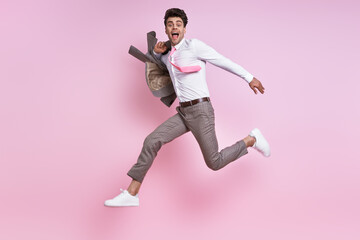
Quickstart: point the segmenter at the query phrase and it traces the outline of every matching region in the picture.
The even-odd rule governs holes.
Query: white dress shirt
[[[184,102],[205,97],[210,97],[210,96],[206,81],[206,72],[205,68],[206,62],[210,62],[212,64],[230,72],[242,78],[248,82],[252,82],[253,76],[242,67],[217,52],[212,48],[201,41],[197,39],[184,39],[175,46],[176,50],[170,58],[175,65],[180,67],[197,65],[201,66],[201,70],[193,73],[184,73],[175,68],[168,60],[169,53],[164,55],[154,53],[158,57],[165,63],[170,74],[176,94],[180,102]]]

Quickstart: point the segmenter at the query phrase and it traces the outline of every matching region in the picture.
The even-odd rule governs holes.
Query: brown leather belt
[[[210,102],[210,98],[209,97],[205,97],[203,98],[197,99],[190,101],[184,102],[180,102],[180,106],[183,107],[191,106],[201,102]]]

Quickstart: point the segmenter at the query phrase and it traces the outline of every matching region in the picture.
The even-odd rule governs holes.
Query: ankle
[[[248,136],[244,138],[243,141],[245,142],[246,146],[246,147],[250,147],[254,146],[255,142],[256,142],[256,138],[252,136]]]
[[[141,186],[141,183],[135,180],[132,180],[132,181],[129,186],[127,190],[129,193],[130,194],[134,196],[138,194],[139,191]]]
[[[128,191],[130,195],[135,196],[137,195],[135,194],[139,193],[134,190],[129,189],[126,191]]]

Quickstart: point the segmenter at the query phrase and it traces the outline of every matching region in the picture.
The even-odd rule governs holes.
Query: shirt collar
[[[172,47],[176,47],[175,48],[177,51],[181,46],[185,40],[185,38],[184,38],[176,45]]]

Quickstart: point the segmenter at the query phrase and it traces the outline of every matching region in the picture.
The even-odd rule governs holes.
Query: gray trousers
[[[186,107],[177,107],[176,109],[178,113],[167,120],[158,127],[150,134],[145,139],[142,150],[136,164],[129,170],[128,175],[133,179],[139,182],[142,182],[147,172],[150,168],[158,152],[163,145],[184,134],[190,131],[195,137],[199,145],[206,163],[209,168],[213,170],[217,170],[222,168],[231,162],[239,158],[247,153],[247,148],[243,140],[239,141],[232,145],[223,149],[219,152],[218,144],[215,132],[215,122],[214,111],[211,102],[202,102],[195,105]]]

